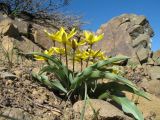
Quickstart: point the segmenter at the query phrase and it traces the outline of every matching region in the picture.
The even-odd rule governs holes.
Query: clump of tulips
[[[97,35],[93,34],[92,32],[86,31],[83,32],[83,36],[80,37],[82,38],[77,40],[75,36],[77,32],[74,28],[68,33],[64,28],[60,28],[60,30],[55,33],[50,33],[45,30],[46,35],[54,42],[54,46],[46,50],[42,53],[38,53],[36,52],[32,53],[35,57],[36,60],[42,60],[46,62],[46,65],[40,70],[38,74],[33,73],[33,76],[41,82],[41,83],[54,90],[59,91],[60,95],[72,100],[83,99],[87,100],[89,98],[93,98],[106,99],[110,98],[122,106],[123,111],[127,113],[131,113],[135,118],[139,120],[143,120],[142,114],[137,108],[135,104],[126,97],[123,91],[127,91],[140,96],[144,97],[148,99],[145,92],[138,89],[135,84],[118,74],[118,70],[115,69],[114,63],[124,61],[130,59],[125,56],[118,56],[107,58],[104,53],[100,50],[94,50],[93,47],[94,44],[102,39],[104,35],[103,34]],[[96,81],[105,78],[111,80],[106,83],[100,84]],[[78,72],[75,71],[76,61],[80,64],[81,68]],[[54,73],[55,77],[54,79],[47,77],[48,73]],[[68,64],[68,60],[72,60],[72,69],[69,69]],[[60,47],[56,47],[55,44],[56,42],[60,43]],[[86,50],[82,49],[84,45],[89,47]],[[65,64],[62,62],[65,57]],[[85,69],[83,66],[85,62]]]

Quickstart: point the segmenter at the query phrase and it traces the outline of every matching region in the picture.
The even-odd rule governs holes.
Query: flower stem
[[[62,54],[60,54],[60,61],[62,61]]]
[[[66,44],[64,44],[65,49],[65,53],[66,65],[68,69],[68,60],[67,51]]]
[[[74,77],[74,71],[75,59],[75,50],[73,50],[73,79]]]
[[[86,66],[87,68],[89,63],[91,51],[92,47],[92,45],[90,45],[89,56],[87,60]]]
[[[80,62],[81,62],[81,73],[82,71],[83,63],[82,58]]]
[[[55,41],[53,41],[53,45],[55,48],[56,44],[55,46]]]

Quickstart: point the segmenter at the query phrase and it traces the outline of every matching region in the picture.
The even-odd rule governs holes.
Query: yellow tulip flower
[[[97,55],[97,56],[99,59],[100,60],[106,60],[107,58],[104,54],[104,52],[100,51],[99,52]]]
[[[43,53],[47,55],[52,56],[54,52],[54,50],[52,46],[49,50],[45,50]],[[47,59],[43,57],[38,55],[34,55],[36,60],[45,60]]]
[[[55,53],[63,55],[61,54],[65,54],[65,49],[63,48],[53,47]]]
[[[88,31],[84,31],[85,41],[90,45],[92,45],[96,42],[100,41],[102,38],[103,40],[104,34],[101,34],[97,36],[98,35],[95,35],[92,33]]]
[[[85,41],[81,41],[79,42],[75,39],[74,39],[68,44],[73,48],[71,49],[75,50],[79,47],[77,46],[81,46],[85,44]]]
[[[79,62],[81,62],[81,60],[85,61],[86,60],[89,58],[89,53],[87,51],[83,51],[77,50],[75,54],[75,60]]]
[[[104,54],[104,52],[103,52],[99,50],[100,51],[95,51],[91,49],[89,49],[89,56],[93,58],[93,59],[97,58],[99,60],[106,60],[107,59]]]
[[[49,38],[54,41],[61,42],[62,42],[62,37],[64,32],[64,28],[60,28],[60,30],[55,33],[52,33],[52,34],[48,32],[46,31],[48,30],[44,30],[44,31]]]
[[[67,37],[68,37],[68,39],[72,38],[77,32],[75,28],[73,28],[70,33],[69,33]]]
[[[69,39],[73,37],[76,33],[76,31],[74,27],[69,34],[65,31],[63,27],[61,27],[60,30],[55,33],[51,34],[52,33],[47,32],[47,30],[44,30],[44,31],[51,40],[56,41],[60,43],[67,44],[69,44]]]
[[[69,41],[77,32],[75,29],[74,27],[68,35],[65,30],[62,36],[62,43],[65,44],[70,44],[70,41]]]

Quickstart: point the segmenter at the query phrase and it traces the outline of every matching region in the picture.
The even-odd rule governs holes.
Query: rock
[[[15,43],[15,47],[19,50],[24,53],[28,53],[36,51],[36,52],[40,52],[41,50],[41,48],[39,47],[34,43],[28,39],[26,37],[22,36],[22,40],[16,40]]]
[[[152,60],[153,59],[155,63],[155,65],[160,65],[160,50],[155,51],[157,52],[153,52]]]
[[[13,44],[14,40],[15,39],[8,36],[4,36],[2,39],[2,46],[3,50],[7,53],[11,53],[13,50],[14,45]]]
[[[149,42],[150,42],[150,36],[145,34],[140,34],[134,41],[133,39],[132,45],[134,48],[140,45],[141,43],[144,48],[146,48],[147,47]]]
[[[90,99],[89,102],[90,102],[92,106],[93,107],[92,109],[91,107],[88,103],[86,108],[85,115],[85,120],[91,120],[94,116],[93,109],[94,107],[94,109],[97,113],[98,111],[98,118],[101,119],[119,120],[131,120],[133,119],[125,115],[124,114],[124,113],[117,108],[111,104],[105,101],[96,99]],[[74,111],[78,113],[81,113],[81,109],[82,110],[84,105],[84,101],[80,101],[76,102],[73,106]]]
[[[0,66],[0,72],[5,71],[8,69],[5,67]]]
[[[39,73],[40,69],[40,67],[35,67],[32,69],[32,73],[37,74]]]
[[[158,80],[149,80],[151,81],[145,80],[143,79],[141,83],[138,85],[142,88],[143,88],[148,92],[155,95],[156,96],[160,98],[160,86],[159,88],[160,84],[160,81]]]
[[[22,75],[23,71],[21,70],[14,70],[14,74],[18,77],[16,78],[20,78]]]
[[[149,57],[147,63],[149,65],[154,65],[154,60],[153,59]]]
[[[160,80],[160,67],[158,66],[148,66],[147,69],[148,74],[151,78],[153,80]]]
[[[13,73],[5,72],[0,72],[0,78],[10,79],[14,79],[18,77],[17,76],[12,74]]]
[[[49,38],[46,34],[45,35],[44,29],[47,29],[45,27],[35,24],[33,24],[32,34],[33,36],[34,42],[40,46],[45,49],[48,49],[54,45],[52,40],[50,39]],[[53,30],[48,30],[51,31],[53,32]]]
[[[146,53],[146,54],[144,58],[142,58],[142,60],[147,58],[145,57],[148,57],[147,53],[151,54],[151,39],[150,39],[153,35],[153,31],[149,24],[149,23],[146,18],[146,17],[133,14],[124,14],[110,20],[109,22],[104,24],[97,30],[97,34],[99,34],[104,33],[104,37],[103,40],[99,41],[94,47],[97,49],[101,49],[102,51],[106,51],[106,55],[108,56],[112,55],[113,56],[117,54],[121,54],[126,55],[132,58],[137,59],[136,61],[138,61],[138,59],[136,56],[136,52],[140,50],[139,48],[142,48],[147,49],[141,51]]]
[[[140,110],[140,112],[141,110],[145,119],[146,120],[160,120],[160,99],[153,95],[149,95],[150,100],[144,99],[146,98],[139,97],[138,102],[138,104],[137,105]],[[126,96],[130,99],[132,99],[132,94],[130,93],[126,93]],[[137,97],[136,98],[137,100]]]
[[[19,32],[17,28],[13,23],[11,19],[5,19],[1,21],[0,24],[0,34],[3,36],[9,36],[15,38],[19,39],[18,38],[20,37]]]
[[[137,53],[138,58],[141,63],[145,63],[148,59],[149,55],[149,51],[143,47],[141,48],[139,50],[138,49],[136,53]]]
[[[13,25],[14,24],[17,26],[19,33],[23,35],[27,35],[28,33],[29,23],[25,21],[24,21],[21,19],[16,19],[13,21]]]
[[[15,39],[11,37],[7,36],[4,36],[2,39],[2,44],[1,42],[2,46],[3,54],[2,58],[6,61],[7,60],[9,67],[12,65],[13,65],[13,63],[17,62],[17,55],[15,53],[14,45],[15,47],[14,42],[15,44]]]
[[[6,17],[6,18],[2,16],[0,19],[0,31],[1,35],[7,36],[6,35],[14,38],[19,39],[20,35],[26,36],[29,39],[33,42],[37,44],[40,47],[44,49],[48,49],[54,45],[52,41],[52,40],[49,39],[44,32],[44,29],[46,29],[51,32],[55,32],[56,30],[56,28],[50,27],[47,28],[41,25],[39,25],[35,23],[30,21],[28,22],[24,20],[22,19],[24,18],[16,18],[13,20],[9,19],[11,18]]]
[[[6,120],[6,118],[10,119],[23,120],[31,120],[32,119],[31,115],[19,108],[3,108],[2,112],[2,116],[0,116],[0,120]]]
[[[133,22],[137,25],[140,25],[144,23],[146,20],[145,16],[138,16],[140,17]]]

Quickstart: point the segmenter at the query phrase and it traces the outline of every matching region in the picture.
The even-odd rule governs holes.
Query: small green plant
[[[39,72],[38,74],[33,73],[33,76],[37,79],[43,84],[50,88],[59,92],[61,96],[63,96],[70,100],[75,101],[79,99],[85,99],[85,101],[90,98],[108,99],[108,98],[113,100],[122,106],[123,111],[131,114],[138,120],[144,120],[142,113],[138,110],[135,104],[126,97],[123,91],[127,91],[138,95],[148,99],[148,98],[145,92],[138,89],[135,84],[120,75],[116,69],[115,70],[114,64],[118,62],[128,60],[129,58],[125,56],[117,56],[109,58],[105,57],[104,53],[100,50],[93,50],[93,44],[97,42],[103,38],[103,34],[97,36],[90,32],[85,31],[82,40],[77,40],[73,37],[76,33],[76,30],[74,28],[69,34],[62,28],[57,32],[52,34],[48,33],[45,29],[45,33],[50,37],[53,42],[58,42],[63,46],[57,47],[52,47],[48,50],[46,50],[42,53],[34,52],[32,53],[35,57],[36,60],[45,60],[46,64]],[[97,81],[104,78],[111,80],[107,83],[99,84]],[[81,67],[80,71],[75,71],[75,62],[78,61]],[[53,72],[57,79],[50,78],[46,75]],[[87,45],[89,46],[87,50],[81,50],[79,46]],[[69,69],[68,63],[69,59],[73,61],[72,69]],[[66,63],[61,62],[64,55]],[[82,111],[84,115],[85,105]],[[84,64],[85,62],[85,67],[83,70]],[[83,120],[83,114],[81,118]]]

